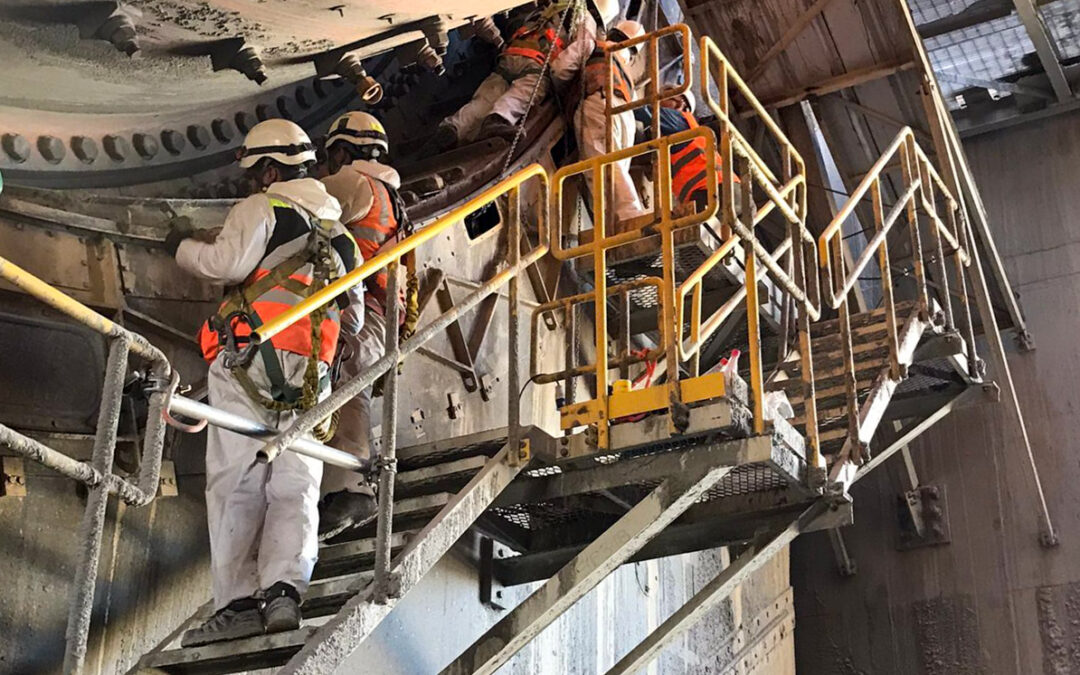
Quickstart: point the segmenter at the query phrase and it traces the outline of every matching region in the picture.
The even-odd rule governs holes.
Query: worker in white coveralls
[[[400,178],[396,170],[388,165],[389,143],[384,127],[378,119],[366,112],[348,112],[334,121],[326,137],[325,148],[331,174],[323,179],[327,190],[342,206],[341,221],[356,240],[363,261],[370,260],[380,249],[396,244],[399,228],[408,218],[398,193]],[[327,539],[370,522],[376,514],[375,488],[362,473],[327,466],[323,481],[323,499],[320,505],[319,539]],[[384,355],[387,299],[387,276],[385,269],[367,280],[364,326],[357,335],[343,335],[341,373],[342,379],[352,379],[367,370]],[[371,458],[371,386],[341,408],[334,446],[364,459]]]
[[[554,60],[564,47],[565,29],[559,18],[570,18],[566,3],[540,0],[537,7],[514,32],[498,58],[495,71],[482,82],[468,103],[441,123],[435,138],[437,149],[442,150],[482,138],[501,137],[512,141],[518,123],[528,111],[530,102],[538,105],[547,95],[551,84],[545,68],[548,59]]]
[[[597,39],[597,28],[590,16],[580,24],[576,38],[552,64],[552,77],[557,90],[565,90],[574,82],[568,98],[581,159],[607,154],[607,119],[605,109],[606,88],[609,75],[605,51],[616,43],[644,35],[642,24],[632,20],[622,20],[608,33],[608,40]],[[630,158],[610,165],[616,226],[646,213],[630,174]],[[614,106],[631,101],[635,98],[635,84],[621,50],[614,55]],[[632,110],[615,115],[612,121],[613,152],[634,145],[635,122]],[[604,21],[610,21],[618,10],[617,4],[611,10],[602,2],[595,6]],[[594,189],[591,172],[586,172],[586,179],[590,192]],[[636,53],[640,49],[639,45],[631,49]]]
[[[208,395],[212,406],[284,431],[299,414],[329,393],[329,366],[334,358],[340,330],[355,334],[362,326],[363,291],[358,289],[290,326],[256,349],[245,338],[251,331],[355,267],[358,254],[355,242],[339,222],[341,207],[319,181],[305,176],[317,158],[305,131],[290,121],[277,119],[260,122],[250,130],[239,153],[239,163],[260,190],[232,207],[217,238],[196,234],[188,224],[171,228],[165,243],[181,268],[200,278],[232,288],[218,312],[202,328],[198,341],[209,364]],[[317,506],[323,465],[319,461],[287,450],[267,464],[255,458],[265,442],[211,426],[207,434],[206,491],[215,614],[202,625],[183,634],[182,645],[189,646],[296,629],[300,626],[300,599],[307,587],[317,558]],[[245,347],[254,351],[249,360],[240,357]]]

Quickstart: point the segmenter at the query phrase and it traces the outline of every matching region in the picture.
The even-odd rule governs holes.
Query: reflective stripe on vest
[[[542,66],[550,48],[552,52],[550,57],[553,61],[561,52],[565,46],[562,38],[558,36],[554,28],[550,27],[542,30],[538,27],[530,25],[525,25],[518,29],[513,35],[508,45],[503,51],[503,55],[519,56],[534,60]]]
[[[608,73],[606,50],[613,47],[615,43],[603,41],[596,41],[596,47],[587,60],[582,77],[583,85],[583,99],[597,92],[606,92]],[[613,88],[614,93],[628,103],[632,100],[633,80],[628,73],[628,67],[619,52],[613,55],[613,61],[616,67]]]
[[[371,259],[383,245],[397,234],[399,225],[394,213],[394,202],[389,190],[383,182],[368,175],[362,174],[368,182],[372,195],[372,205],[364,216],[345,225],[356,240],[360,253],[364,261]],[[383,271],[374,276],[374,281],[378,287],[385,290],[387,286],[387,273]]]
[[[275,216],[274,232],[263,256],[263,262],[281,248],[302,238],[303,250],[311,233],[312,222],[294,206],[281,200],[269,197]],[[305,297],[279,284],[267,291],[250,303],[250,310],[256,314],[259,322],[265,323],[297,304]],[[271,343],[276,349],[308,356],[312,354],[312,326],[310,317],[304,317],[271,338]],[[319,359],[328,364],[333,362],[340,330],[338,309],[331,304],[321,324]],[[210,363],[217,357],[220,350],[218,335],[206,321],[201,328],[198,339],[204,358]],[[309,262],[288,278],[305,288],[313,284],[312,266]],[[269,274],[273,268],[262,267],[261,264],[243,283],[244,288]],[[232,329],[237,337],[249,335],[252,328],[245,322],[234,319]]]
[[[680,202],[687,202],[694,192],[707,190],[707,163],[705,154],[706,142],[703,137],[697,137],[692,140],[674,147],[671,156],[672,189],[675,196]],[[690,129],[698,128],[699,124],[691,113],[680,110]],[[717,172],[717,183],[723,183],[723,175],[720,167],[721,161],[718,153],[716,158]],[[734,183],[740,182],[736,176]]]

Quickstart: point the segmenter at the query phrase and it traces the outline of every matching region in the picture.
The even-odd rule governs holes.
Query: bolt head
[[[274,115],[273,111],[268,104],[260,104],[256,106],[256,116],[259,121],[264,121],[272,118]]]
[[[137,153],[144,159],[148,160],[154,158],[159,150],[159,144],[155,138],[148,134],[139,133],[133,136],[133,144]]]
[[[279,96],[276,100],[277,111],[282,118],[289,120],[293,120],[294,116],[291,111],[289,106],[290,102],[289,98],[285,96]]]
[[[124,137],[116,135],[108,135],[103,138],[103,146],[106,153],[113,161],[122,161],[126,159],[131,150],[130,146]]]
[[[38,138],[37,145],[39,152],[46,161],[52,164],[58,164],[64,159],[66,152],[63,142],[57,137],[45,135]]]
[[[96,159],[99,152],[96,142],[91,138],[84,136],[76,136],[71,139],[71,146],[74,153],[79,160],[86,164],[92,164]]]
[[[250,113],[242,111],[235,114],[235,123],[240,132],[246,134],[257,122],[254,116]]]
[[[23,163],[28,159],[31,153],[31,147],[26,138],[19,134],[9,133],[5,133],[0,140],[0,145],[8,158],[17,163]]]
[[[186,141],[183,135],[177,131],[170,129],[166,129],[161,132],[161,138],[162,144],[170,154],[177,155],[181,153],[186,148]]]
[[[209,131],[201,125],[189,125],[187,129],[187,137],[194,147],[198,149],[204,149],[209,146],[211,139]]]
[[[232,123],[225,119],[217,118],[211,124],[211,129],[215,138],[222,143],[230,143],[236,135],[235,128]]]
[[[296,88],[294,96],[297,103],[302,109],[310,109],[314,103],[311,91],[305,86],[301,85]]]

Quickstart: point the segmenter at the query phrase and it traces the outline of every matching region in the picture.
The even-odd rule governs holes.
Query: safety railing
[[[818,434],[810,339],[810,323],[820,318],[820,290],[813,264],[815,240],[806,227],[806,173],[803,159],[710,37],[703,37],[700,42],[702,91],[705,102],[717,120],[720,175],[740,177],[720,182],[721,244],[679,286],[677,295],[678,321],[677,343],[680,360],[689,362],[690,373],[697,375],[702,347],[733,314],[745,302],[750,368],[750,382],[755,428],[760,433],[765,428],[764,409],[765,380],[761,342],[759,285],[750,281],[768,279],[786,295],[789,307],[784,307],[780,358],[786,355],[789,328],[786,318],[793,313],[801,363],[811,467],[817,465],[820,449]],[[703,320],[702,313],[702,284],[708,275],[739,247],[743,248],[745,281],[740,289]],[[780,166],[772,169],[734,124],[731,91],[737,92],[750,110],[752,117],[765,127],[779,151]],[[771,252],[758,235],[758,226],[774,213],[786,224],[786,235]]]
[[[652,109],[650,140],[660,138],[660,105],[661,101],[679,96],[690,90],[693,81],[692,62],[691,58],[683,58],[680,63],[681,77],[668,77],[660,67],[659,43],[666,38],[679,40],[679,54],[691,55],[691,31],[686,24],[675,24],[614,45],[605,52],[608,76],[606,84],[605,109],[607,120],[607,148],[609,152],[613,150],[613,133],[614,125],[610,123],[613,116],[648,106]],[[624,53],[640,45],[644,45],[643,51],[646,59],[644,71],[644,88],[634,100],[617,105],[614,90],[615,59],[625,58]],[[680,81],[677,85],[663,85],[665,81]]]
[[[980,375],[965,270],[972,262],[968,252],[969,235],[960,205],[917,142],[913,131],[905,126],[869,171],[820,237],[818,243],[819,262],[826,287],[826,301],[831,308],[838,310],[849,425],[849,438],[857,439],[859,420],[849,298],[872,259],[877,256],[886,326],[891,379],[898,380],[907,375],[899,359],[899,330],[893,281],[896,274],[890,251],[890,234],[907,225],[911,268],[900,273],[913,279],[921,314],[926,318],[937,308],[931,306],[931,296],[938,302],[946,330],[958,330],[965,344],[967,373],[977,379]],[[843,224],[868,196],[874,224],[873,234],[859,258],[850,265],[845,254]],[[883,194],[886,171],[898,162],[901,170],[901,181],[891,183],[899,196],[887,208]],[[929,254],[932,272],[928,274],[924,244],[924,230],[929,236]]]
[[[396,468],[397,364],[502,287],[508,285],[509,309],[508,325],[509,367],[507,382],[509,395],[508,422],[510,448],[520,446],[520,398],[522,390],[518,351],[520,331],[518,276],[548,252],[548,174],[541,165],[533,164],[500,181],[368,261],[264,325],[251,337],[255,344],[269,339],[296,321],[330,302],[343,293],[383,270],[388,272],[387,298],[397,297],[399,260],[453,227],[462,227],[465,218],[503,198],[507,199],[507,212],[502,227],[508,227],[507,265],[451,309],[416,331],[412,336],[399,342],[399,321],[386,321],[385,355],[362,374],[350,380],[338,383],[328,397],[298,417],[290,427],[258,452],[263,461],[271,461],[283,450],[310,433],[316,426],[381,377],[385,377],[383,385],[382,455],[375,460],[379,480],[374,587],[376,597],[384,600],[394,592],[391,576],[391,544],[395,472]],[[540,244],[525,253],[521,253],[522,227],[521,216],[522,190],[534,183],[538,189],[536,222]],[[509,457],[518,462],[518,452],[511,452]]]
[[[166,355],[144,338],[85,306],[8,260],[0,256],[0,278],[110,341],[104,384],[90,462],[78,461],[4,425],[0,425],[0,445],[88,487],[89,495],[79,534],[82,545],[75,575],[67,629],[64,673],[80,673],[85,659],[108,495],[115,494],[130,506],[148,505],[158,494],[166,422],[190,432],[197,429],[173,420],[172,413],[205,421],[244,435],[265,438],[275,436],[275,431],[262,424],[178,395],[179,373],[171,367]],[[130,356],[148,362],[147,389],[150,395],[138,477],[134,481],[113,472],[113,461],[118,438],[118,428]],[[365,468],[353,456],[308,439],[300,439],[288,449],[354,470]]]
[[[558,170],[552,178],[550,209],[552,216],[550,247],[553,257],[564,261],[591,256],[593,264],[593,287],[588,300],[583,296],[572,299],[571,305],[591,301],[594,307],[593,323],[596,351],[595,362],[586,366],[568,364],[563,370],[533,375],[544,377],[547,381],[589,373],[596,381],[597,398],[589,402],[571,403],[581,414],[564,411],[564,418],[596,426],[596,446],[601,450],[608,447],[607,392],[612,364],[609,359],[608,336],[609,313],[608,309],[607,254],[610,250],[658,235],[663,261],[663,275],[657,288],[663,356],[669,364],[677,362],[675,295],[674,233],[682,229],[699,226],[717,211],[716,182],[706,184],[706,210],[680,215],[683,211],[673,198],[670,172],[672,148],[698,139],[704,144],[708,176],[715,176],[716,166],[715,136],[709,129],[697,128],[652,140],[620,151],[586,159]],[[606,201],[603,189],[591,191],[593,219],[590,241],[569,246],[564,244],[570,237],[580,237],[581,232],[568,232],[570,222],[562,198],[564,184],[572,177],[589,174],[594,185],[602,185],[605,173],[614,163],[649,154],[657,154],[659,177],[655,184],[657,207],[650,222],[629,225],[618,232],[608,233],[605,215]],[[678,379],[675,375],[667,385],[673,406],[680,403]],[[611,287],[618,294],[631,288]],[[535,309],[533,314],[540,314],[553,308]]]

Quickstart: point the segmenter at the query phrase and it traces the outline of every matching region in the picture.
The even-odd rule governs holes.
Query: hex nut
[[[210,126],[214,135],[221,143],[229,143],[235,138],[235,128],[228,120],[219,118],[214,120]]]
[[[137,153],[144,159],[148,160],[154,158],[159,150],[159,145],[156,139],[152,136],[148,134],[138,133],[133,136],[133,144]]]
[[[26,138],[19,134],[9,133],[4,133],[0,142],[4,152],[10,159],[17,163],[22,163],[29,159],[31,152],[31,147]]]
[[[93,139],[86,136],[76,136],[71,139],[71,147],[76,157],[82,162],[87,164],[91,164],[97,159],[99,152],[97,144]]]
[[[61,140],[53,136],[46,135],[38,137],[37,146],[40,153],[46,161],[52,164],[58,164],[63,160],[66,154],[65,146]]]
[[[209,146],[211,139],[210,133],[203,125],[188,125],[187,132],[187,138],[196,149],[204,149]]]
[[[264,121],[273,118],[273,112],[271,108],[268,104],[260,104],[256,106],[256,116],[259,121]]]
[[[109,157],[115,161],[121,161],[125,160],[130,152],[130,146],[124,137],[116,135],[108,135],[103,138],[103,146],[106,153]]]
[[[162,144],[168,152],[174,155],[180,154],[186,148],[186,141],[183,135],[177,131],[170,129],[166,129],[161,132],[161,138]]]
[[[240,132],[246,134],[257,122],[254,116],[250,113],[243,111],[236,113],[235,120],[236,125]]]
[[[296,88],[294,95],[298,105],[303,109],[310,109],[314,103],[311,92],[306,86],[301,85]]]

